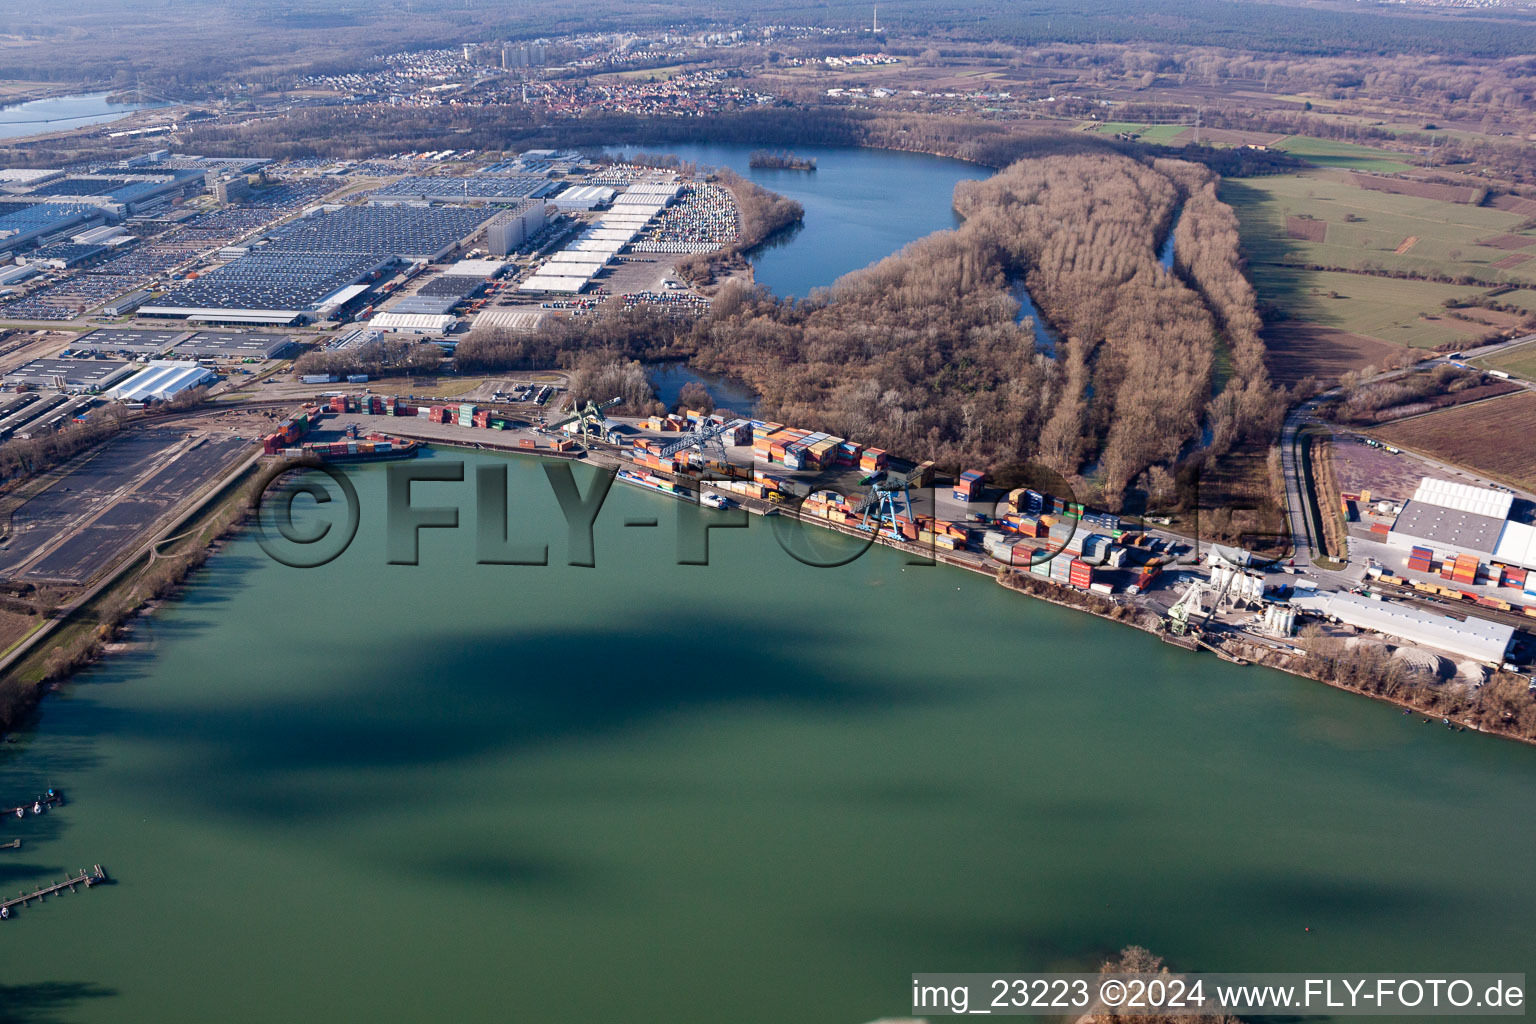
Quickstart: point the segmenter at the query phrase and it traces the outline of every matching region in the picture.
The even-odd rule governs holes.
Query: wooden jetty
[[[24,891],[17,897],[8,900],[0,901],[0,918],[8,918],[13,907],[24,906],[32,900],[41,900],[50,895],[60,894],[64,891],[76,892],[79,885],[88,888],[108,880],[106,873],[100,864],[96,864],[92,870],[81,869],[78,875],[66,879],[60,882],[45,886],[29,893]]]
[[[25,817],[27,813],[39,814],[51,808],[61,806],[64,802],[62,792],[50,789],[46,793],[15,807],[0,808],[0,817]]]

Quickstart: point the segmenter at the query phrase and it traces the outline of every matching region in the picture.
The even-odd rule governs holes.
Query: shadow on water
[[[44,982],[24,985],[0,985],[0,1024],[50,1024],[67,1020],[69,1011],[84,1000],[114,997],[119,993],[114,989],[86,982]]]
[[[840,716],[890,710],[918,699],[913,692],[869,678],[806,671],[805,652],[833,642],[830,636],[801,635],[799,646],[787,653],[747,621],[720,627],[715,635],[729,639],[717,645],[705,643],[687,621],[639,621],[534,633],[465,634],[425,648],[405,637],[371,651],[368,670],[337,677],[333,667],[311,696],[302,693],[219,706],[186,705],[112,709],[111,729],[123,737],[196,748],[181,756],[201,764],[198,781],[167,780],[166,790],[205,809],[284,821],[308,815],[332,817],[347,811],[332,793],[318,800],[307,780],[339,768],[376,771],[470,763],[482,757],[541,749],[565,742],[626,733],[661,719],[723,704],[792,706],[802,712]],[[383,776],[376,787],[357,787],[346,798],[358,814],[383,808],[400,799]],[[108,663],[93,678],[147,675],[150,659]],[[745,674],[705,669],[736,659],[755,668]]]
[[[51,883],[69,874],[69,870],[59,865],[32,863],[16,863],[0,858],[0,892],[7,894],[5,898],[9,899],[12,892],[31,891]]]

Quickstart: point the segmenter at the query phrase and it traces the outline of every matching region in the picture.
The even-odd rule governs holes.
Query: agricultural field
[[[1360,180],[1386,187],[1444,194],[1474,195],[1470,187],[1448,187],[1390,179],[1359,178],[1348,172],[1318,171],[1222,182],[1221,194],[1240,217],[1244,248],[1251,263],[1309,264],[1371,271],[1406,272],[1429,277],[1469,277],[1489,283],[1536,283],[1536,258],[1506,265],[1510,256],[1536,255],[1536,232],[1515,230],[1526,218],[1514,212],[1360,186]]]
[[[1493,356],[1475,360],[1473,364],[1482,369],[1501,370],[1527,380],[1536,381],[1536,341],[1518,348]]]
[[[1523,393],[1412,417],[1373,431],[1375,435],[1392,444],[1471,469],[1484,475],[1526,489],[1536,489],[1536,444],[1490,444],[1489,439],[1491,429],[1510,439],[1536,437],[1536,393]]]
[[[1393,173],[1410,170],[1412,158],[1409,154],[1386,151],[1351,143],[1300,136],[1288,136],[1275,144],[1275,148],[1317,165],[1346,168],[1351,170]]]
[[[1441,303],[1446,299],[1462,299],[1483,293],[1480,288],[1339,272],[1317,272],[1281,267],[1253,265],[1250,272],[1261,300],[1287,310],[1291,318],[1398,345],[1429,349],[1444,343],[1460,343],[1491,330],[1489,325],[1451,317]]]
[[[1171,124],[1150,125],[1142,123],[1122,122],[1110,122],[1106,123],[1088,122],[1083,126],[1084,130],[1094,131],[1103,134],[1132,133],[1138,135],[1141,141],[1163,144],[1172,144],[1191,129],[1187,125]]]

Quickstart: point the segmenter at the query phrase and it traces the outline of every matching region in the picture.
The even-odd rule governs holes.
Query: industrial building
[[[127,170],[98,173],[76,173],[38,183],[26,191],[25,197],[47,203],[88,204],[108,212],[114,221],[144,213],[167,204],[174,198],[200,193],[205,185],[203,172],[190,169],[157,170],[152,172]]]
[[[1326,617],[1361,629],[1365,629],[1415,645],[1427,646],[1478,662],[1498,664],[1503,661],[1515,634],[1514,627],[1469,616],[1464,622],[1450,617],[1420,610],[1400,603],[1377,600],[1343,592],[1331,592],[1314,596],[1294,598],[1291,604],[1299,610]]]
[[[476,316],[474,323],[476,329],[490,328],[508,330],[521,333],[533,332],[549,315],[546,311],[538,309],[519,308],[497,309],[485,309]]]
[[[442,335],[450,332],[457,323],[456,317],[444,314],[437,315],[391,312],[384,312],[376,315],[368,322],[369,330],[393,333],[424,335]]]
[[[362,296],[382,271],[396,262],[431,262],[449,254],[490,217],[486,211],[454,207],[350,207],[318,210],[271,232],[262,243],[225,265],[170,290],[139,310],[142,316],[180,317],[211,323],[294,324],[324,319]]]
[[[541,176],[512,174],[455,176],[444,175],[406,177],[382,187],[369,194],[368,203],[381,205],[407,203],[467,203],[471,202],[518,203],[530,199],[539,199],[554,191],[558,186]]]
[[[516,251],[547,224],[547,206],[542,200],[535,200],[498,214],[487,226],[487,249],[492,255],[505,256]]]
[[[551,274],[540,273],[532,276],[519,284],[518,288],[519,292],[534,293],[577,294],[585,288],[590,279],[582,276],[555,276]]]
[[[170,350],[175,343],[186,338],[189,333],[183,330],[161,330],[114,328],[103,328],[86,334],[70,345],[70,351],[76,353],[107,354],[121,354],[136,357],[156,356]]]
[[[372,256],[263,252],[249,254],[191,281],[184,282],[139,309],[139,316],[181,318],[212,323],[295,324],[316,320],[365,291],[353,287],[392,264],[392,259]]]
[[[123,296],[103,306],[102,311],[105,316],[113,317],[130,315],[151,298],[152,292],[146,289],[140,289]]]
[[[293,345],[292,337],[280,334],[241,332],[196,332],[174,342],[173,351],[179,356],[233,360],[240,359],[271,359],[280,356]]]
[[[12,252],[31,246],[64,239],[83,230],[102,225],[107,221],[107,213],[98,207],[85,204],[34,202],[0,202],[0,253]]]
[[[109,387],[132,371],[128,362],[96,359],[43,358],[31,361],[5,374],[4,379],[6,384],[65,390],[98,390]]]
[[[589,185],[570,187],[546,200],[562,212],[587,211],[612,202],[615,195],[615,189],[606,186]]]
[[[109,398],[127,402],[166,401],[183,392],[210,382],[216,378],[213,372],[193,362],[183,361],[155,360],[148,363],[147,367],[107,392]]]
[[[1508,491],[1474,486],[1425,477],[1393,523],[1387,539],[1389,545],[1405,549],[1422,546],[1438,552],[1469,554],[1518,568],[1536,569],[1536,527],[1512,519],[1514,496]]]

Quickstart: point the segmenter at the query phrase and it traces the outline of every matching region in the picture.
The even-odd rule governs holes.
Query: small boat
[[[0,920],[7,919],[10,915],[10,911],[8,907],[0,907]]]
[[[729,504],[728,499],[717,493],[708,492],[701,495],[700,500],[701,504],[714,509],[725,509]]]

